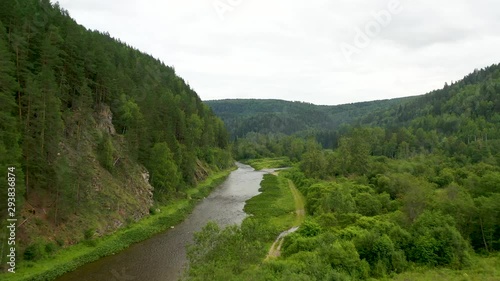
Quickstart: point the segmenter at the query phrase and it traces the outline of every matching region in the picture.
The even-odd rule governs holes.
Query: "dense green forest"
[[[96,236],[101,236],[148,215],[154,204],[163,204],[173,199],[187,197],[184,191],[207,177],[209,173],[218,171],[233,165],[228,146],[228,134],[223,123],[200,99],[196,93],[170,66],[123,43],[107,34],[89,30],[77,24],[65,10],[47,0],[1,0],[0,5],[0,170],[6,183],[7,167],[16,167],[16,213],[20,224],[17,231],[17,256],[31,261],[52,254],[57,248]],[[7,188],[2,188],[0,202],[7,202]],[[1,218],[3,225],[6,212],[2,206]]]
[[[227,126],[233,138],[241,138],[252,132],[264,134],[272,133],[279,134],[290,134],[299,133],[304,134],[311,131],[337,130],[344,124],[350,124],[355,123],[359,119],[366,116],[370,113],[379,110],[385,110],[412,99],[411,97],[388,100],[365,102],[332,106],[317,105],[301,102],[293,102],[281,100],[233,99],[205,101],[223,121]]]
[[[246,219],[241,226],[222,230],[210,225],[197,235],[191,250],[188,280],[234,280],[436,280],[499,280],[500,259],[500,65],[493,65],[484,69],[476,70],[462,80],[422,96],[415,97],[392,107],[376,110],[356,121],[341,128],[320,134],[292,135],[250,132],[243,138],[237,138],[234,147],[234,154],[242,160],[263,157],[280,157],[260,162],[294,166],[279,175],[280,180],[291,180],[305,197],[306,219],[298,231],[285,237],[279,257],[265,260],[271,244],[286,227],[274,222],[286,210],[271,201],[261,201],[270,211]],[[265,179],[261,191],[271,197],[280,190],[280,183],[270,186]],[[259,160],[250,162],[260,168]]]

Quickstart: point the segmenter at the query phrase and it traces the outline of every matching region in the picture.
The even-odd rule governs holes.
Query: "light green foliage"
[[[292,193],[285,178],[267,174],[261,184],[261,194],[247,201],[245,211],[252,215],[244,220],[241,227],[231,226],[221,230],[215,223],[208,223],[200,232],[195,234],[194,243],[188,247],[188,256],[191,264],[188,273],[188,280],[242,280],[243,276],[263,276],[259,273],[254,271],[255,267],[261,263],[269,249],[270,242],[274,241],[279,233],[290,228],[294,224],[295,208]]]
[[[166,194],[172,193],[179,187],[180,179],[180,175],[178,171],[174,161],[173,156],[168,147],[167,143],[163,142],[155,144],[152,150],[152,154],[149,163],[149,169],[151,174],[151,178],[150,180],[152,185],[156,191],[155,193],[158,197],[163,199]]]
[[[293,200],[287,186],[282,183],[276,175],[266,174],[261,184],[261,188],[259,189],[262,193],[248,200],[244,208],[245,212],[253,215],[265,217],[285,214],[294,210]],[[289,194],[288,198],[282,199],[285,194]],[[291,203],[288,199],[292,198]]]
[[[315,178],[323,178],[328,174],[324,173],[327,166],[327,162],[325,157],[322,151],[318,147],[314,147],[306,151],[302,156],[302,160],[300,165],[301,169],[308,177]]]
[[[409,258],[414,261],[424,264],[435,265],[451,265],[458,268],[470,265],[470,247],[454,226],[454,222],[451,217],[440,214],[442,213],[426,211],[418,218],[412,226],[413,243],[409,252]]]
[[[103,134],[102,138],[97,148],[98,152],[99,161],[104,168],[111,172],[113,171],[113,166],[114,159],[113,155],[115,151],[113,146],[112,141],[109,135],[105,133],[106,134]]]
[[[290,167],[291,163],[288,157],[280,157],[278,158],[267,158],[255,159],[244,161],[246,164],[250,165],[256,170],[268,169],[277,168],[281,168]]]
[[[373,216],[377,215],[381,213],[382,205],[378,198],[373,195],[369,193],[364,192],[356,195],[355,199],[357,210],[359,213],[365,216]]]
[[[278,101],[230,101],[210,102],[226,121],[234,136],[240,137],[235,142],[235,155],[240,158],[286,156],[299,163],[285,174],[306,197],[306,208],[310,216],[301,229],[285,238],[282,247],[282,257],[235,276],[234,280],[369,280],[375,278],[383,280],[498,280],[498,252],[500,248],[499,208],[500,122],[500,64],[470,73],[462,80],[423,96],[397,101],[385,108],[382,102],[380,107],[354,122],[340,126],[329,119],[326,107],[316,107],[312,105],[282,103]],[[280,122],[267,122],[281,118],[290,121],[290,128],[280,127]],[[350,105],[355,115],[362,106],[372,107],[375,103]],[[311,221],[322,230],[308,236]],[[289,133],[288,130],[298,133],[290,136],[277,134],[270,131]],[[296,116],[303,116],[304,122],[298,124]],[[337,117],[344,114],[339,106]],[[478,257],[477,253],[490,257]],[[336,128],[328,131],[329,125]],[[259,133],[248,133],[250,129]]]
[[[301,225],[298,233],[303,236],[306,237],[313,237],[319,235],[321,232],[321,228],[319,224],[314,221],[310,220],[305,220]]]
[[[340,272],[344,272],[353,277],[357,277],[357,272],[361,263],[358,253],[353,243],[348,241],[336,241],[331,244],[319,250],[319,254],[325,259],[326,263],[330,265],[333,269]]]

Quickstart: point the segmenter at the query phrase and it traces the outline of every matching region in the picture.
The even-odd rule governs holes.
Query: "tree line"
[[[154,188],[153,195],[156,202],[163,202],[183,195],[183,191],[203,179],[208,171],[220,170],[232,165],[232,158],[228,149],[228,134],[223,123],[199,97],[189,84],[177,75],[174,68],[102,32],[88,30],[74,21],[66,10],[48,0],[3,0],[0,4],[0,170],[5,171],[8,166],[18,167],[18,206],[24,202],[25,212],[18,211],[25,216],[35,208],[47,211],[46,221],[56,226],[63,224],[71,217],[81,217],[94,212],[99,185],[109,185],[103,178],[120,178],[136,172],[138,165],[145,167],[149,172],[149,182]],[[0,197],[5,198],[5,188]]]
[[[494,65],[466,76],[463,80],[391,108],[370,113],[366,119],[353,124],[347,124],[336,130],[312,131],[288,135],[277,133],[266,134],[253,132],[235,140],[234,155],[241,159],[265,157],[287,157],[294,167],[279,175],[291,179],[306,198],[307,219],[299,231],[286,237],[282,246],[281,258],[263,262],[265,255],[261,245],[272,242],[277,232],[266,228],[266,223],[256,224],[252,217],[244,221],[241,227],[223,231],[213,240],[221,245],[207,253],[214,258],[227,246],[234,260],[245,263],[227,263],[228,257],[204,262],[202,256],[196,256],[188,280],[197,280],[205,274],[213,274],[226,280],[364,280],[394,277],[398,274],[421,267],[429,269],[440,267],[457,270],[480,266],[480,257],[497,256],[500,249],[500,122],[500,111],[497,107],[500,94],[500,65]],[[225,243],[237,239],[239,249],[247,249],[244,254],[232,252],[233,244]],[[250,226],[261,235],[256,238],[247,231]],[[199,236],[207,235],[206,228]]]

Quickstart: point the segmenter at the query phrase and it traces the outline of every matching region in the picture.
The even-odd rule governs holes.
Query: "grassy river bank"
[[[95,261],[103,257],[115,254],[125,249],[131,245],[147,239],[157,234],[165,231],[183,221],[191,212],[200,200],[208,195],[212,190],[223,182],[235,168],[216,173],[212,175],[196,187],[186,191],[190,199],[179,199],[172,202],[167,205],[159,207],[157,212],[110,235],[93,240],[85,241],[61,250],[54,256],[40,260],[35,263],[31,262],[26,262],[20,263],[15,273],[10,273],[0,274],[0,279],[6,281],[39,281],[52,280],[87,263]]]

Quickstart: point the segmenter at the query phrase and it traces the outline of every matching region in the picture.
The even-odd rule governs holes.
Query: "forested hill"
[[[394,127],[412,125],[423,128],[425,130],[436,129],[446,134],[459,133],[464,133],[470,136],[477,136],[481,132],[487,135],[485,124],[489,122],[498,124],[500,109],[500,64],[496,64],[480,70],[476,69],[461,80],[450,85],[446,84],[443,88],[418,97],[387,110],[380,110],[372,112],[363,119],[361,123]],[[474,120],[481,122],[475,129]]]
[[[307,103],[272,100],[219,100],[207,102],[218,116],[222,117],[233,137],[245,137],[250,131],[258,134],[251,137],[277,133],[291,134],[307,131],[305,135],[312,136],[326,148],[337,148],[339,136],[349,131],[349,127],[366,126],[385,128],[387,142],[396,137],[398,141],[413,145],[418,149],[425,147],[429,149],[434,146],[428,143],[429,138],[436,144],[440,137],[454,137],[466,143],[480,139],[484,140],[498,138],[498,128],[500,120],[500,85],[500,65],[496,64],[479,70],[475,70],[461,80],[450,85],[446,84],[443,88],[420,96],[388,100],[358,103],[335,106],[319,106]],[[427,143],[422,139],[427,139]]]
[[[493,65],[484,69],[475,71],[460,81],[422,96],[416,97],[392,107],[373,111],[352,125],[330,131],[312,132],[316,139],[298,134],[290,135],[250,133],[234,142],[234,155],[258,167],[293,166],[274,177],[270,174],[262,183],[262,193],[249,201],[246,209],[254,213],[242,223],[241,227],[222,229],[209,225],[198,235],[191,250],[190,263],[187,280],[199,280],[209,275],[215,280],[499,280],[500,218],[500,65]],[[306,219],[295,232],[285,235],[293,224],[282,216],[294,208],[281,203],[284,191],[296,188],[304,196]],[[284,236],[276,250],[270,244]],[[252,160],[263,157],[273,157],[269,159]],[[297,219],[302,219],[297,210]]]
[[[90,31],[78,24],[56,4],[52,5],[49,0],[1,0],[0,5],[0,170],[3,179],[7,174],[7,167],[14,167],[17,186],[16,214],[23,223],[18,230],[18,251],[22,252],[28,244],[44,245],[44,241],[56,241],[60,245],[71,244],[83,239],[85,231],[93,230],[90,234],[102,235],[148,214],[154,203],[187,196],[184,191],[206,177],[208,173],[232,165],[230,153],[226,149],[228,137],[224,124],[173,69],[162,62],[100,32]],[[7,188],[2,188],[0,201],[6,203]],[[38,258],[33,249],[24,258]]]
[[[276,133],[291,134],[312,129],[331,130],[337,129],[343,124],[352,124],[369,113],[379,110],[386,110],[413,98],[402,98],[398,99],[364,102],[334,106],[315,105],[310,103],[285,101],[281,100],[237,99],[215,100],[205,102],[212,107],[212,108],[217,115],[223,119],[233,137],[242,137],[251,132],[261,133],[265,134],[270,133]]]

